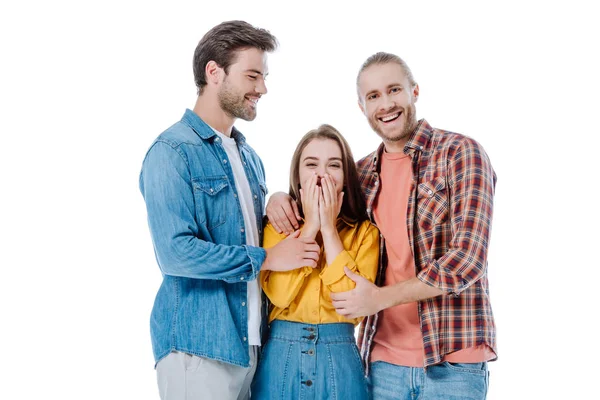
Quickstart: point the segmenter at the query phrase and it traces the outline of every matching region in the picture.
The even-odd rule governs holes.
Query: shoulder
[[[188,125],[180,121],[179,121],[168,128],[159,135],[155,141],[164,143],[174,148],[176,148],[186,144],[195,145],[201,145],[202,141],[196,132]]]
[[[434,127],[432,141],[437,150],[446,149],[449,155],[457,155],[463,153],[471,153],[473,152],[486,154],[483,146],[478,141],[471,137],[463,134],[435,128]]]
[[[269,221],[264,228],[263,236],[263,240],[266,247],[270,247],[275,244],[287,237],[288,236],[282,233],[278,233]]]
[[[362,158],[356,162],[357,169],[363,169],[367,168],[371,165],[374,158],[376,156],[377,150],[376,150]]]
[[[379,231],[377,227],[369,220],[365,220],[365,221],[360,222],[357,227],[357,231],[358,231],[360,236],[365,237],[378,238],[379,236]]]

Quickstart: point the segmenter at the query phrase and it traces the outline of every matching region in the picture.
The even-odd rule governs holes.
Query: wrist
[[[339,234],[335,228],[336,227],[330,226],[321,226],[320,230],[322,235],[324,239],[327,238],[332,238],[339,237]]]
[[[377,287],[377,291],[376,291],[374,296],[377,300],[377,304],[380,306],[378,312],[391,307],[395,306],[393,299],[389,298],[391,293],[390,290],[393,286],[384,286],[382,287]]]
[[[314,239],[319,231],[319,227],[309,223],[307,223],[302,227],[301,231],[301,235],[302,237],[306,237]]]
[[[261,270],[270,270],[270,249],[265,249],[266,255],[261,267]]]

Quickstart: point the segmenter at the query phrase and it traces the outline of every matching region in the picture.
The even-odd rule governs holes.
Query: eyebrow
[[[390,88],[398,86],[403,88],[403,85],[399,83],[392,83],[387,86],[386,89],[390,89]],[[366,97],[373,93],[379,92],[379,90],[377,89],[373,89],[365,94],[365,98]]]
[[[260,71],[255,69],[249,69],[247,70],[246,71],[246,72],[250,72],[255,73],[264,77],[268,76],[268,71],[266,74],[262,74],[264,73]]]
[[[301,161],[312,160],[317,160],[318,162],[319,158],[318,157],[308,156]],[[341,163],[342,159],[339,157],[332,157],[328,159],[330,160],[328,161],[340,161]]]

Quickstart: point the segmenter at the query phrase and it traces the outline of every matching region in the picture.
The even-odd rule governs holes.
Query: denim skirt
[[[251,392],[251,399],[322,399],[357,400],[368,399],[367,384],[354,336],[354,325],[347,323],[313,324],[275,320],[270,325],[269,337],[263,349],[252,385]]]

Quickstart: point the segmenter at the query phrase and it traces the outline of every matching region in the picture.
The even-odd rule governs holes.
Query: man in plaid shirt
[[[378,281],[374,284],[348,270],[347,274],[357,283],[352,291],[331,294],[333,304],[339,313],[350,318],[365,316],[358,338],[373,399],[449,399],[485,399],[488,385],[487,362],[496,359],[496,334],[489,296],[487,273],[487,253],[490,237],[496,176],[482,146],[469,137],[431,127],[424,119],[417,121],[415,104],[419,95],[419,89],[407,64],[398,56],[387,53],[377,53],[367,59],[358,73],[357,84],[359,107],[383,142],[377,150],[359,161],[357,167],[370,218],[382,232]],[[298,214],[294,203],[289,203],[287,195],[279,194],[269,200],[267,215],[276,228],[289,233],[297,224]]]

